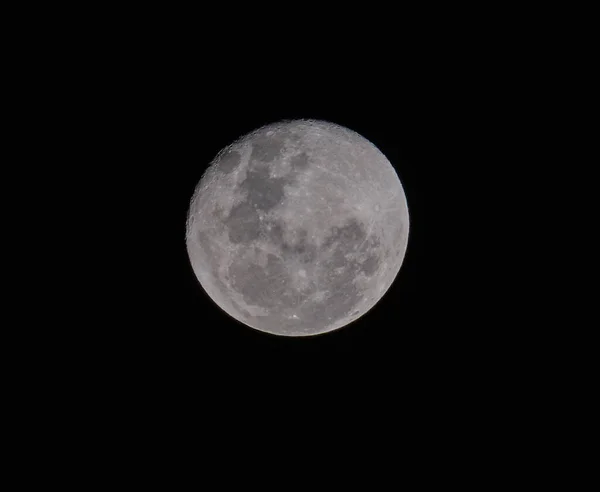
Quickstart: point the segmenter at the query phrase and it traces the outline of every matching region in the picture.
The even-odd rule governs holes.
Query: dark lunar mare
[[[230,173],[240,164],[241,156],[239,152],[232,150],[228,149],[220,155],[217,159],[217,166],[219,171],[226,174]]]
[[[280,153],[283,142],[277,139],[266,139],[254,145],[246,177],[239,187],[245,195],[245,200],[232,209],[226,221],[230,241],[235,244],[248,243],[258,238],[260,234],[259,225],[259,211],[267,212],[283,202],[285,196],[284,185],[292,183],[292,178],[270,178],[270,167],[268,163],[256,160],[257,157],[272,160]]]

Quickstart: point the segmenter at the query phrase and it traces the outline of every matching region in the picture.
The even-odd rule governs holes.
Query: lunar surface
[[[389,288],[399,272],[406,251],[409,229],[409,217],[405,195],[399,178],[389,161],[372,143],[354,131],[328,122],[307,120],[277,122],[260,128],[242,137],[219,153],[201,179],[191,200],[187,223],[186,242],[192,267],[201,285],[216,304],[235,319],[254,329],[282,336],[304,336],[321,334],[338,329],[361,317],[375,305]]]

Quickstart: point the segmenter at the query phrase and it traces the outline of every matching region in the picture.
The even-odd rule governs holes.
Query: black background
[[[311,62],[287,59],[282,51],[275,50],[264,57],[250,52],[235,61],[225,55],[214,60],[170,54],[143,63],[124,61],[133,76],[107,92],[109,108],[118,107],[106,132],[110,150],[109,163],[114,216],[121,214],[118,233],[110,236],[110,261],[119,266],[114,282],[118,285],[114,320],[108,336],[123,347],[120,362],[143,363],[147,370],[170,375],[170,384],[196,381],[219,387],[260,387],[270,393],[306,391],[327,393],[345,387],[388,385],[389,395],[404,385],[422,387],[423,380],[435,385],[449,377],[483,378],[480,368],[497,355],[501,342],[494,327],[502,313],[486,310],[491,265],[484,223],[490,212],[486,196],[492,191],[490,171],[498,158],[486,113],[498,110],[497,94],[489,94],[480,69],[459,60],[401,60],[390,55],[382,61],[366,53],[339,59],[333,56]],[[200,177],[217,152],[236,138],[266,123],[295,118],[323,119],[349,127],[372,141],[392,162],[405,188],[411,219],[410,237],[405,261],[395,283],[377,306],[350,326],[330,334],[304,339],[286,339],[257,332],[228,317],[205,295],[190,266],[185,247],[185,221],[190,198]]]
[[[40,446],[22,444],[51,457],[61,445],[70,447],[81,461],[90,461],[82,449],[97,448],[101,468],[111,459],[125,469],[153,457],[161,464],[171,457],[178,467],[205,470],[216,463],[228,470],[218,478],[253,478],[237,471],[238,462],[260,461],[251,472],[260,477],[292,467],[284,485],[297,480],[304,470],[327,468],[352,479],[372,454],[380,471],[395,470],[415,462],[419,480],[479,469],[492,460],[485,451],[491,448],[530,465],[532,443],[548,443],[555,437],[543,393],[571,381],[562,374],[566,350],[553,350],[548,341],[562,340],[564,330],[539,321],[539,312],[554,313],[531,279],[541,249],[528,245],[525,232],[538,226],[540,215],[556,218],[552,200],[538,203],[539,171],[548,171],[534,136],[538,121],[553,113],[553,95],[544,93],[548,76],[532,77],[544,52],[551,65],[562,42],[549,49],[531,27],[543,24],[538,10],[529,18],[521,12],[477,12],[472,8],[425,6],[422,14],[346,6],[327,15],[323,6],[283,3],[271,12],[246,14],[228,3],[221,14],[198,7],[187,12],[147,5],[142,9],[76,12],[51,6],[56,23],[37,9],[41,36],[12,39],[13,45],[32,43],[29,56],[18,57],[25,96],[12,98],[22,106],[21,118],[39,130],[22,148],[41,152],[43,159],[20,158],[33,208],[26,222],[35,230],[16,239],[19,246],[31,242],[34,272],[22,275],[28,296],[19,313],[40,318],[15,330],[23,345],[2,347],[17,360],[9,369],[23,416]],[[399,276],[381,301],[358,321],[327,335],[294,340],[260,333],[228,317],[206,295],[193,274],[185,246],[186,213],[195,187],[214,155],[234,139],[262,125],[291,118],[323,119],[351,128],[373,142],[394,165],[406,192],[411,221],[408,248]],[[554,242],[562,223],[554,223],[539,233]],[[493,479],[515,464],[503,455]],[[438,473],[437,462],[448,463],[448,471]]]
[[[453,406],[479,408],[502,404],[495,397],[523,367],[528,342],[506,307],[514,302],[504,270],[511,262],[506,201],[497,199],[512,176],[506,142],[521,138],[513,109],[516,80],[501,68],[505,59],[494,39],[478,44],[479,33],[464,35],[451,29],[404,30],[402,25],[339,32],[322,25],[281,31],[276,37],[262,29],[240,31],[236,37],[225,36],[218,27],[146,23],[132,20],[122,29],[111,28],[63,58],[55,58],[45,76],[68,94],[72,149],[75,159],[86,163],[69,174],[87,207],[71,207],[78,225],[94,218],[93,229],[73,225],[77,237],[69,250],[80,266],[82,281],[74,286],[76,301],[68,304],[70,326],[51,334],[67,356],[54,361],[81,379],[80,388],[108,392],[110,402],[128,402],[137,416],[149,407],[188,422],[195,412],[228,419],[228,425],[244,427],[252,419],[323,419],[330,424],[365,418],[374,426],[384,414],[421,418],[451,417]],[[353,129],[371,141],[389,158],[404,186],[411,220],[408,247],[399,276],[381,301],[368,313],[347,327],[321,336],[293,339],[260,333],[232,319],[211,301],[196,279],[188,259],[185,242],[186,214],[194,188],[216,153],[239,136],[265,124],[293,118],[324,119]],[[64,40],[73,51],[73,38]]]

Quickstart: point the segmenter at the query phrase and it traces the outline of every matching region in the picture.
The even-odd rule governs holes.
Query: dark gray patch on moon
[[[366,275],[370,277],[375,274],[380,264],[380,260],[378,256],[374,255],[370,255],[361,265],[361,271]]]
[[[361,271],[369,276],[374,274],[380,262],[378,256],[371,254],[362,264],[352,255],[360,246],[366,242],[367,234],[364,226],[357,218],[350,218],[343,226],[330,228],[329,234],[322,247],[322,253],[333,252],[322,264],[323,269],[327,274],[327,283],[325,287],[329,294],[322,301],[311,306],[304,315],[311,319],[312,324],[318,324],[320,320],[326,320],[329,325],[348,315],[362,299],[362,293],[357,285],[353,282]]]
[[[230,173],[240,164],[241,156],[239,152],[231,150],[229,150],[222,155],[219,160],[217,166],[218,170],[226,174]]]
[[[336,243],[340,243],[351,244],[357,247],[366,237],[366,232],[362,224],[355,218],[350,218],[343,226],[331,228],[327,237],[324,242],[323,247],[328,248]]]
[[[352,218],[342,227],[338,229],[336,238],[339,242],[350,245],[356,246],[366,238],[366,232],[361,222],[359,222],[356,218]]]
[[[289,249],[292,255],[294,255],[301,264],[310,264],[317,260],[318,253],[318,249],[316,245],[304,241],[292,246],[289,246],[285,249]]]
[[[268,163],[272,161],[281,154],[283,143],[278,137],[264,137],[261,137],[252,143],[252,150],[251,159],[252,159]]]
[[[245,200],[232,208],[231,212],[225,222],[228,227],[229,237],[232,243],[236,244],[252,242],[264,234],[264,230],[260,223],[258,211],[267,212],[283,202],[285,195],[284,187],[289,181],[285,178],[270,178],[268,166],[260,165],[254,165],[248,169],[246,178],[238,187],[246,193]]]
[[[255,208],[249,202],[244,202],[235,206],[231,211],[226,221],[230,241],[235,244],[251,242],[259,236],[259,217]]]
[[[307,154],[303,152],[301,154],[294,156],[290,159],[291,164],[293,169],[297,171],[301,171],[307,169],[309,166],[309,159]]]
[[[309,264],[315,262],[318,256],[318,247],[308,240],[308,232],[304,229],[300,229],[296,231],[296,240],[293,244],[284,239],[284,228],[280,222],[276,220],[266,220],[261,225],[259,234],[262,239],[276,246],[282,253],[285,259],[292,259],[304,264]]]
[[[269,176],[269,169],[265,166],[250,168],[246,178],[241,184],[240,189],[247,191],[247,196],[246,201],[251,205],[260,210],[265,211],[270,210],[282,202],[284,198],[284,187],[288,180],[284,178],[273,178]]]

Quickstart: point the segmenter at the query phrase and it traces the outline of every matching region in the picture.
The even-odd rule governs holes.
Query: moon
[[[233,318],[254,329],[276,335],[295,337],[324,334],[341,328],[362,316],[376,304],[390,287],[399,272],[406,252],[409,230],[409,217],[406,197],[398,175],[386,157],[368,140],[350,129],[326,121],[292,120],[266,125],[240,138],[218,153],[196,187],[187,213],[186,244],[192,268],[202,287],[214,302]]]

